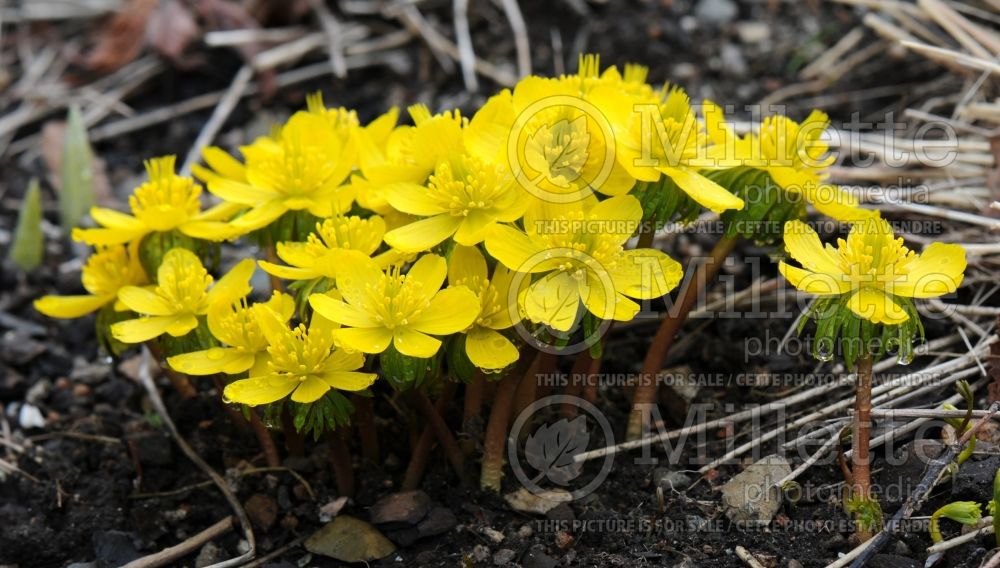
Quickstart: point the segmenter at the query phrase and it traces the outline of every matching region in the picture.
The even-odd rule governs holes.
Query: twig
[[[210,568],[225,568],[242,564],[254,558],[256,551],[256,541],[250,521],[247,515],[239,501],[229,488],[226,480],[212,469],[187,443],[180,434],[169,414],[156,386],[153,382],[151,367],[152,357],[148,349],[144,347],[142,353],[143,360],[138,373],[138,379],[146,391],[153,408],[160,416],[164,425],[184,454],[213,481],[234,511],[244,533],[244,537],[248,544],[248,551],[235,558],[215,564]]]
[[[735,551],[737,556],[752,568],[765,568],[765,566],[750,553],[747,549],[742,546],[736,546]]]
[[[343,37],[343,31],[340,23],[322,0],[309,0],[310,6],[319,20],[328,43],[327,47],[334,75],[339,78],[345,78],[347,74],[347,68],[344,54]]]
[[[907,48],[926,56],[931,59],[939,62],[948,63],[954,63],[968,68],[990,72],[991,74],[1000,75],[1000,64],[987,60],[949,49],[941,48],[910,41],[903,41],[899,43]]]
[[[908,418],[963,418],[967,415],[967,411],[963,410],[921,409],[872,409],[872,416],[876,418],[883,418],[892,421]],[[981,410],[974,410],[971,415],[976,418],[987,416],[989,412]]]
[[[514,36],[517,61],[518,77],[524,77],[531,74],[532,69],[531,56],[527,28],[517,0],[498,0],[510,24],[512,32]]]
[[[889,541],[892,536],[900,530],[902,520],[912,515],[924,502],[935,485],[938,478],[948,464],[952,462],[973,436],[977,436],[980,431],[1000,409],[1000,401],[992,403],[988,410],[989,415],[981,418],[955,443],[948,446],[945,452],[937,458],[930,460],[921,479],[908,499],[887,524],[885,528],[866,544],[855,549],[860,549],[853,560],[851,568],[861,568]],[[842,566],[847,565],[839,562],[832,566]]]
[[[823,446],[798,467],[789,474],[784,477],[773,484],[774,487],[782,488],[786,483],[797,478],[809,468],[825,456],[841,438],[841,436],[846,427],[843,427],[835,432]]]
[[[156,568],[171,564],[192,553],[208,542],[230,531],[233,525],[233,518],[229,516],[183,542],[154,554],[146,556],[125,564],[123,568]]]
[[[202,149],[211,144],[216,135],[236,106],[253,77],[253,69],[245,64],[237,73],[225,96],[220,101],[209,120],[202,129],[188,153],[180,172],[181,177],[189,175],[191,168],[199,159]]]
[[[472,92],[478,91],[478,82],[474,71],[475,55],[468,20],[468,0],[453,0],[453,17],[460,65],[466,90]]]

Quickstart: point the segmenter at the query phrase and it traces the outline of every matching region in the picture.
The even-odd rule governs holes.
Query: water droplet
[[[817,342],[816,346],[814,350],[814,355],[818,360],[826,362],[833,359],[834,351],[832,343],[834,342],[828,338],[820,338]]]

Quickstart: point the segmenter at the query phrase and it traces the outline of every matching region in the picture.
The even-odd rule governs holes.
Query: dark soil
[[[30,301],[42,293],[80,293],[71,245],[53,234],[47,244],[47,264],[28,278],[4,263],[0,277],[0,397],[11,427],[20,431],[18,412],[25,402],[41,409],[46,426],[23,431],[25,451],[12,459],[24,473],[0,474],[0,563],[27,567],[63,566],[75,562],[111,567],[176,544],[232,513],[222,496],[165,436],[139,385],[127,375],[136,361],[112,362],[97,349],[92,320],[50,321],[32,310]],[[657,467],[696,471],[699,452],[715,457],[751,435],[710,431],[705,448],[685,447],[682,464],[636,465],[632,455],[618,457],[612,473],[594,494],[538,518],[513,512],[500,496],[460,487],[441,455],[435,454],[423,489],[457,516],[457,527],[443,535],[421,539],[374,565],[385,566],[488,566],[506,560],[526,566],[740,566],[734,548],[742,544],[770,566],[823,566],[851,548],[847,519],[837,498],[808,498],[785,508],[767,529],[745,530],[730,523],[720,511],[718,488],[740,469],[738,464],[723,466],[681,493],[666,491],[660,506],[654,479]],[[686,86],[695,100],[705,97],[736,105],[754,102],[781,86],[795,81],[795,71],[860,21],[852,10],[810,2],[741,2],[734,22],[719,24],[692,15],[692,1],[615,2],[589,4],[594,14],[582,18],[565,3],[522,2],[532,39],[535,73],[553,73],[552,40],[557,33],[566,55],[580,49],[601,54],[603,64],[636,61],[650,66],[651,81],[674,80]],[[240,473],[264,465],[255,437],[229,420],[210,384],[205,383],[197,400],[182,400],[163,382],[165,400],[186,441],[219,472],[225,472],[241,501],[263,511],[255,528],[261,557],[321,527],[318,509],[337,497],[325,444],[309,444],[306,457],[289,457],[284,464],[307,480],[316,498],[289,472]],[[270,101],[246,100],[234,114],[220,143],[235,146],[276,117],[303,106],[306,93],[320,88],[328,104],[355,107],[367,119],[392,106],[418,102],[474,109],[484,96],[464,94],[459,76],[444,74],[424,47],[411,47],[412,71],[401,76],[382,69],[354,72],[347,81],[327,80],[280,91]],[[816,363],[804,355],[745,359],[745,339],[783,337],[790,319],[703,319],[687,325],[686,339],[676,346],[671,363],[722,376],[725,384],[699,391],[697,402],[712,402],[709,418],[777,398],[786,386],[751,388],[737,384],[736,374],[758,369],[794,373],[811,373]],[[407,427],[414,417],[400,414],[388,389],[378,389],[376,406],[383,445],[381,464],[358,464],[358,492],[343,512],[362,518],[377,499],[398,490],[414,430]],[[167,153],[184,155],[208,113],[199,113],[95,146],[106,161],[118,199],[127,194],[144,158]],[[928,69],[909,67],[857,71],[827,91],[846,93],[819,102],[835,117],[847,119],[854,110],[878,111],[907,104],[907,89],[878,99],[859,99],[852,93],[864,87],[910,84],[927,78]],[[240,62],[215,50],[208,66],[161,75],[134,106],[140,111],[226,87]],[[606,373],[636,372],[655,324],[646,323],[616,332],[607,348]],[[504,17],[487,3],[472,18],[478,54],[511,62],[513,49]],[[0,175],[0,230],[10,232],[27,176],[44,174],[40,162],[26,166],[7,161]],[[925,531],[913,531],[886,549],[873,566],[919,566],[930,542]],[[628,406],[622,388],[602,388],[600,407],[609,415],[620,441]],[[294,547],[269,561],[267,566],[334,566],[338,563]],[[947,556],[947,566],[978,566],[993,541],[982,539]],[[714,236],[690,234],[675,239],[669,251],[678,259],[711,247]],[[814,467],[799,482],[814,489],[841,481],[836,467]],[[221,560],[240,553],[240,535],[234,531],[216,541]],[[758,259],[766,275],[775,273],[765,251],[743,244],[736,255]],[[755,22],[770,31],[761,41],[747,41],[739,29]],[[745,269],[732,274],[738,290],[760,276]],[[812,102],[799,100],[787,112],[799,118]],[[950,499],[946,491],[925,508],[925,513]],[[497,543],[483,531],[487,526],[505,535]],[[683,415],[665,416],[669,428],[683,421]],[[456,405],[448,419],[457,425],[461,409]],[[929,328],[931,339],[945,330]],[[55,224],[54,206],[45,215]],[[520,487],[509,477],[507,490]]]

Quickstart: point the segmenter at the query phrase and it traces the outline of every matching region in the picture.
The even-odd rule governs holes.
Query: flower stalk
[[[872,499],[871,488],[871,463],[870,452],[872,395],[873,369],[872,357],[868,355],[859,360],[857,366],[856,392],[855,399],[855,410],[852,421],[852,444],[851,469],[853,480],[850,499],[868,501]],[[857,532],[860,539],[865,542],[872,537],[872,528],[865,523],[859,522]]]
[[[504,461],[503,458],[514,399],[518,386],[533,364],[539,353],[527,346],[522,349],[518,363],[515,367],[504,375],[497,388],[487,424],[484,440],[484,453],[480,477],[480,487],[485,490],[500,492]]]
[[[645,356],[640,376],[641,380],[635,387],[626,435],[627,440],[635,440],[642,436],[645,409],[650,405],[656,403],[659,387],[656,377],[660,371],[677,335],[694,306],[699,294],[708,284],[714,280],[726,258],[734,249],[738,241],[736,237],[723,237],[717,242],[708,258],[699,265],[692,277],[684,281],[678,294],[676,306],[662,321]]]

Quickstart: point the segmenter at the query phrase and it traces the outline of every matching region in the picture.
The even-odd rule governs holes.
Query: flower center
[[[505,197],[511,187],[508,178],[500,166],[487,163],[471,156],[464,156],[461,160],[457,160],[454,165],[447,161],[440,163],[429,178],[428,189],[431,197],[446,207],[452,216],[467,216],[474,210],[491,210],[498,206],[501,199]]]

